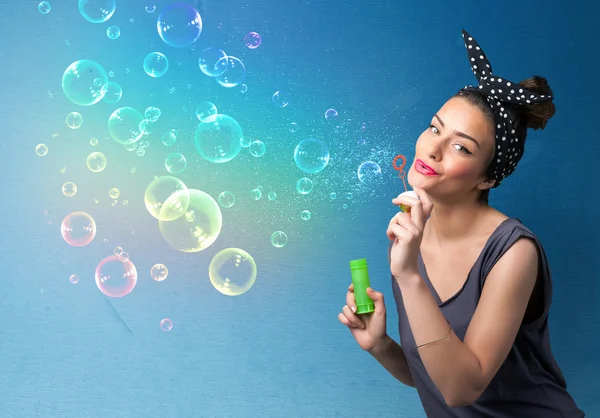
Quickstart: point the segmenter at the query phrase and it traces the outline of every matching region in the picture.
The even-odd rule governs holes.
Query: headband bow
[[[496,150],[492,164],[492,174],[495,181],[494,187],[499,186],[502,180],[513,172],[524,151],[524,141],[517,137],[514,127],[514,121],[510,119],[505,110],[504,105],[522,105],[538,103],[553,100],[551,95],[541,95],[522,87],[518,84],[492,74],[492,68],[485,54],[473,37],[463,30],[462,34],[472,70],[479,82],[478,86],[466,86],[460,90],[459,95],[464,91],[478,91],[484,94],[495,115]]]

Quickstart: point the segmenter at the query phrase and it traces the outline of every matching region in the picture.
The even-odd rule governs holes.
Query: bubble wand
[[[399,177],[402,181],[404,186],[405,191],[399,196],[406,195],[418,199],[419,199],[418,195],[413,191],[408,191],[406,180],[406,174],[404,169],[406,162],[406,158],[403,154],[399,154],[393,159],[392,164],[393,168],[399,172]],[[399,206],[401,210],[405,213],[410,213],[410,206],[400,204]],[[397,161],[401,158],[402,162],[400,166],[397,165]]]

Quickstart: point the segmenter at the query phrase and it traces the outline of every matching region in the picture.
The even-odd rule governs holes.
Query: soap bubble
[[[301,212],[301,219],[305,220],[309,220],[310,219],[312,215],[310,211],[309,210],[305,210]]]
[[[254,259],[244,250],[237,248],[227,248],[217,253],[210,262],[209,269],[209,277],[212,284],[220,293],[230,296],[238,296],[248,291],[254,285],[257,275],[257,268]]]
[[[187,167],[187,162],[185,156],[177,152],[173,152],[168,155],[165,159],[165,167],[168,172],[175,175],[182,173]]]
[[[371,161],[367,161],[362,163],[359,167],[357,172],[358,178],[362,183],[369,185],[373,185],[379,181],[383,179],[381,168],[377,163]]]
[[[294,159],[298,168],[308,173],[318,173],[326,167],[330,158],[328,147],[323,141],[313,138],[308,138],[301,141],[296,147],[294,151]]]
[[[235,202],[235,197],[233,193],[228,191],[221,192],[218,198],[218,203],[224,208],[229,208],[233,206]]]
[[[172,221],[182,216],[188,209],[190,202],[190,196],[187,186],[178,178],[171,176],[161,176],[150,183],[146,189],[144,196],[145,206],[149,213],[156,219],[166,221]]]
[[[158,107],[150,106],[145,110],[144,115],[145,118],[152,122],[156,122],[160,117],[161,115],[161,111]]]
[[[197,118],[201,121],[204,121],[209,117],[217,114],[217,109],[216,105],[210,102],[202,102],[197,106],[196,110],[196,114]]]
[[[270,240],[272,245],[278,248],[280,248],[286,245],[288,241],[288,238],[284,231],[276,231],[271,235],[271,239]]]
[[[133,290],[137,283],[138,277],[136,267],[129,259],[122,261],[119,256],[111,255],[102,260],[95,269],[95,281],[99,290],[107,296],[115,298],[119,298],[127,295]]]
[[[325,119],[329,120],[333,120],[337,119],[338,115],[338,113],[335,109],[329,108],[331,109],[326,110],[325,115]]]
[[[254,140],[251,144],[249,148],[250,153],[255,157],[261,157],[265,154],[266,150],[266,146],[263,142],[259,140]]]
[[[112,25],[108,27],[106,33],[107,33],[107,37],[112,40],[115,40],[120,37],[121,32],[119,28],[117,26],[113,25]]]
[[[262,41],[261,37],[258,33],[254,32],[250,32],[245,35],[244,40],[245,45],[250,49],[255,49],[259,47]]]
[[[183,3],[175,3],[165,7],[159,16],[157,22],[157,26],[158,34],[165,43],[171,46],[179,48],[190,46],[198,39],[202,31],[202,20],[200,14],[192,5]]]
[[[70,197],[74,196],[77,192],[77,187],[75,183],[71,182],[65,182],[62,187],[62,191],[65,196]]]
[[[82,126],[83,122],[83,118],[81,114],[77,112],[71,112],[67,115],[66,119],[66,123],[69,128],[73,129],[77,129]]]
[[[116,6],[116,0],[79,0],[78,3],[79,12],[86,20],[92,23],[102,23],[110,19],[113,14],[114,14]]]
[[[222,114],[217,114],[207,118],[198,124],[195,134],[195,144],[198,152],[202,157],[211,162],[218,163],[224,163],[229,161],[236,157],[241,151],[241,146],[240,141],[243,137],[243,131],[237,121],[229,116]]]
[[[103,85],[101,89],[101,93],[105,102],[113,104],[118,102],[122,96],[122,89],[118,83],[114,82],[108,82]]]
[[[290,99],[289,98],[289,93],[288,93],[284,91],[278,91],[273,94],[272,99],[273,102],[275,106],[282,108],[286,107],[289,103]]]
[[[193,189],[187,189],[189,190],[177,192],[170,196],[164,204],[160,214],[161,218],[165,209],[176,205],[181,200],[185,200],[189,194],[189,205],[183,216],[171,221],[167,221],[159,220],[159,228],[167,243],[177,250],[183,252],[196,252],[204,250],[213,244],[220,234],[222,225],[222,215],[219,207],[216,201],[208,194],[199,190]]]
[[[64,218],[61,224],[61,235],[68,244],[75,247],[81,247],[89,244],[94,238],[96,234],[96,226],[95,222],[91,216],[85,212],[77,211],[69,214]]]
[[[166,279],[168,275],[168,271],[167,267],[163,264],[155,264],[151,269],[150,274],[154,281],[162,281]]]
[[[36,147],[36,154],[39,156],[44,156],[48,153],[48,149],[47,145],[43,144],[38,144]]]
[[[77,284],[79,281],[79,276],[75,274],[71,274],[69,278],[69,282],[73,284]]]
[[[108,81],[108,77],[103,67],[96,62],[91,60],[78,60],[69,65],[63,74],[62,83],[62,87],[66,97],[73,103],[83,106],[89,106],[98,102],[103,99],[102,86]]]
[[[43,1],[39,3],[38,7],[38,11],[42,14],[48,14],[51,10],[51,5],[50,3],[46,1]]]
[[[223,63],[219,62],[215,65],[218,67],[226,66],[227,67],[226,71],[219,75],[214,77],[221,86],[229,88],[234,87],[238,85],[244,81],[246,73],[245,67],[241,60],[232,56],[228,56],[220,59]]]
[[[226,53],[222,50],[214,47],[211,47],[204,50],[201,54],[199,61],[199,67],[203,73],[211,77],[216,77],[222,74],[227,70],[228,62]]]
[[[163,54],[159,52],[152,52],[147,54],[144,60],[143,65],[144,70],[146,74],[152,77],[157,78],[163,76],[167,72],[169,67],[169,63],[167,57]]]
[[[302,178],[298,180],[296,184],[296,188],[299,193],[304,195],[309,194],[312,190],[314,186],[313,182],[310,179],[306,178]]]
[[[177,138],[175,133],[172,131],[170,131],[163,134],[161,139],[162,143],[166,146],[173,146],[176,142]]]
[[[120,144],[128,144],[137,142],[143,135],[143,133],[140,129],[140,124],[144,119],[141,113],[135,109],[130,107],[121,107],[113,112],[109,118],[108,123],[108,130],[111,137]]]
[[[93,152],[88,155],[86,160],[86,164],[89,170],[93,172],[100,172],[105,169],[107,164],[107,160],[104,154],[100,152]]]
[[[168,318],[165,318],[161,320],[160,325],[161,329],[166,332],[170,331],[173,327],[173,325],[172,320]]]

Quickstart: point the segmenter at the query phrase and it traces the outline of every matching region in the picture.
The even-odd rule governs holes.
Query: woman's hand
[[[346,304],[338,315],[340,322],[348,327],[361,348],[366,351],[370,351],[385,341],[386,331],[386,311],[383,294],[375,291],[371,288],[367,288],[367,295],[374,301],[375,309],[373,313],[359,315],[355,314],[356,307],[353,284],[350,284],[346,297]]]
[[[390,271],[396,280],[401,280],[414,274],[418,274],[418,255],[425,225],[432,211],[433,205],[429,197],[422,189],[413,188],[419,197],[419,200],[408,196],[397,197],[392,200],[393,204],[398,205],[403,204],[411,207],[410,213],[398,212],[390,221],[386,234],[390,240],[394,241],[391,248],[390,255]]]

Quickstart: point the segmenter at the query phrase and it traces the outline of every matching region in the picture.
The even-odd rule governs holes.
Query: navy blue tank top
[[[405,310],[400,289],[392,275],[392,286],[398,312],[400,339],[414,382],[427,417],[434,418],[486,418],[583,418],[585,413],[579,409],[567,391],[565,379],[551,351],[548,323],[548,314],[552,298],[551,276],[546,255],[538,238],[517,219],[509,218],[499,225],[489,238],[471,270],[463,287],[453,296],[443,303],[428,278],[423,260],[419,252],[419,271],[456,335],[463,341],[469,324],[478,304],[487,275],[498,260],[521,237],[531,238],[537,244],[540,261],[538,280],[542,281],[544,300],[543,314],[531,323],[521,325],[510,353],[494,378],[479,399],[472,405],[455,408],[449,407],[428,374],[419,356]]]

